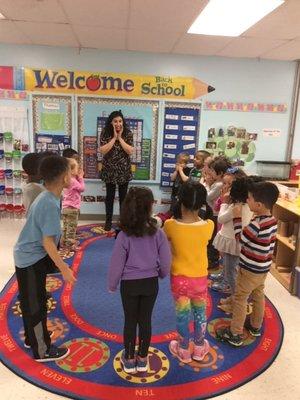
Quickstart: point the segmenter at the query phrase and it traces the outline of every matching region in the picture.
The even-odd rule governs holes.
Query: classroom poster
[[[172,186],[170,175],[174,172],[176,163],[176,156],[180,153],[184,152],[189,154],[192,161],[196,150],[199,127],[200,112],[200,108],[177,107],[173,106],[165,108],[164,124],[163,141],[162,158],[161,179],[160,184],[164,189]]]
[[[99,172],[97,158],[97,138],[92,136],[85,136],[83,139],[83,165],[84,177],[88,179],[95,179],[99,178]]]
[[[54,135],[44,135],[36,134],[35,137],[35,152],[39,153],[49,151],[47,152],[52,152],[57,154],[62,155],[63,150],[71,147],[71,143],[70,136]]]
[[[208,129],[207,137],[207,141],[205,145],[206,150],[210,152],[212,155],[217,156],[223,155],[227,157],[238,165],[242,166],[253,161],[255,157],[256,149],[255,143],[258,139],[258,133],[247,129],[244,127],[238,127],[231,125],[232,126],[218,128],[212,127]]]

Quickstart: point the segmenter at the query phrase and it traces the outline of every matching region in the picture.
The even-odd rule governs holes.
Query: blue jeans
[[[236,256],[228,253],[224,253],[223,256],[224,275],[226,283],[230,286],[231,292],[231,294],[234,294],[235,288],[235,284],[237,273],[237,269],[239,262],[239,256]]]

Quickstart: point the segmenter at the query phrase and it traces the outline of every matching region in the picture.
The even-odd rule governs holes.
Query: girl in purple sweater
[[[111,259],[108,276],[109,292],[115,292],[119,283],[125,318],[123,335],[124,339],[124,349],[121,359],[121,363],[126,373],[146,372],[148,368],[148,350],[151,339],[151,319],[153,307],[158,293],[158,277],[163,278],[169,274],[171,261],[171,254],[168,241],[164,232],[156,227],[156,223],[151,217],[154,200],[152,191],[145,187],[131,187],[128,192],[122,205],[120,220],[121,231],[116,240]],[[136,332],[139,327],[139,345],[136,355]]]

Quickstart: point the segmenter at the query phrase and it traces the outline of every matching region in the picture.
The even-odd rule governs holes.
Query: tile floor
[[[290,400],[296,400],[300,399],[300,378],[299,374],[300,356],[300,300],[292,296],[270,275],[267,280],[266,290],[266,294],[278,309],[282,318],[285,329],[284,343],[278,357],[269,369],[252,381],[241,387],[224,395],[215,398],[219,400],[281,400],[286,397]],[[0,363],[0,387],[1,399],[6,400],[47,400],[62,399],[62,397],[43,390],[23,380],[14,374]],[[0,290],[14,272],[12,253],[12,247],[22,226],[22,221],[16,221],[0,220]]]

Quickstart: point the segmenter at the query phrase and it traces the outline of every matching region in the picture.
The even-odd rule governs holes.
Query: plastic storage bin
[[[258,175],[271,180],[288,180],[290,175],[291,162],[275,161],[256,161],[257,165],[257,173]]]

